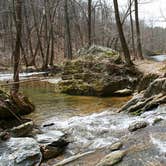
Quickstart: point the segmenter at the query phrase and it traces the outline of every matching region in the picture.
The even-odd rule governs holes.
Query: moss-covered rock
[[[62,93],[66,93],[72,95],[79,95],[102,96],[113,96],[119,93],[113,93],[119,90],[127,89],[131,92],[135,89],[136,86],[139,78],[140,74],[135,68],[129,68],[125,66],[121,61],[121,64],[119,59],[121,59],[118,53],[110,49],[98,47],[95,46],[90,48],[86,55],[78,57],[77,59],[71,61],[67,61],[64,66],[64,71],[62,75],[62,80],[59,84],[59,88]],[[129,96],[131,93],[128,93]]]

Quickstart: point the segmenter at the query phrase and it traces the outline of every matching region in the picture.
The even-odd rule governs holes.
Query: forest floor
[[[151,74],[149,73],[153,74],[156,74],[160,76],[163,76],[166,71],[166,62],[158,62],[150,60],[144,60],[140,61],[135,61],[134,63],[136,66],[136,68],[139,68],[137,69],[145,74]]]

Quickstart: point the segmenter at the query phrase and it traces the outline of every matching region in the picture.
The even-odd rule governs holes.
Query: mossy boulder
[[[78,57],[77,59],[71,61],[67,61],[64,66],[64,70],[62,74],[62,81],[58,84],[59,88],[62,93],[66,93],[72,95],[79,95],[102,96],[113,96],[118,95],[117,91],[120,90],[127,89],[131,92],[135,89],[141,73],[137,71],[134,67],[132,68],[126,67],[121,60],[121,59],[118,53],[110,49],[104,48],[102,50],[100,46],[98,50],[97,48],[99,47],[93,47],[93,50],[91,47],[90,50],[86,55]],[[95,48],[97,49],[95,52]],[[108,51],[109,49],[109,53],[108,55]]]

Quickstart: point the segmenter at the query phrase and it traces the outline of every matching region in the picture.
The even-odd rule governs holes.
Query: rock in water
[[[96,165],[99,166],[112,166],[118,163],[122,160],[125,155],[125,151],[117,151],[113,152],[108,155],[104,157],[105,158],[101,160],[99,164]]]
[[[110,151],[115,151],[120,149],[123,145],[123,143],[121,142],[115,142],[117,143],[113,143],[109,148]]]
[[[34,139],[30,138],[12,138],[8,141],[0,143],[0,166],[26,166],[39,165],[42,159],[42,155],[40,151],[40,148],[38,144]]]
[[[144,121],[138,121],[140,122],[135,122],[129,126],[128,130],[131,132],[135,131],[139,129],[144,128],[148,125],[148,123]]]
[[[40,134],[37,135],[36,138],[41,147],[41,150],[43,155],[43,159],[49,159],[57,156],[61,154],[65,149],[69,142],[67,141],[66,136],[65,134],[59,131],[49,131],[48,133]]]

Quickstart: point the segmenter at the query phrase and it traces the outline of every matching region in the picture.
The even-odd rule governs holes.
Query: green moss
[[[138,110],[130,113],[132,114],[130,115],[139,116],[143,113],[143,110],[140,109]]]

